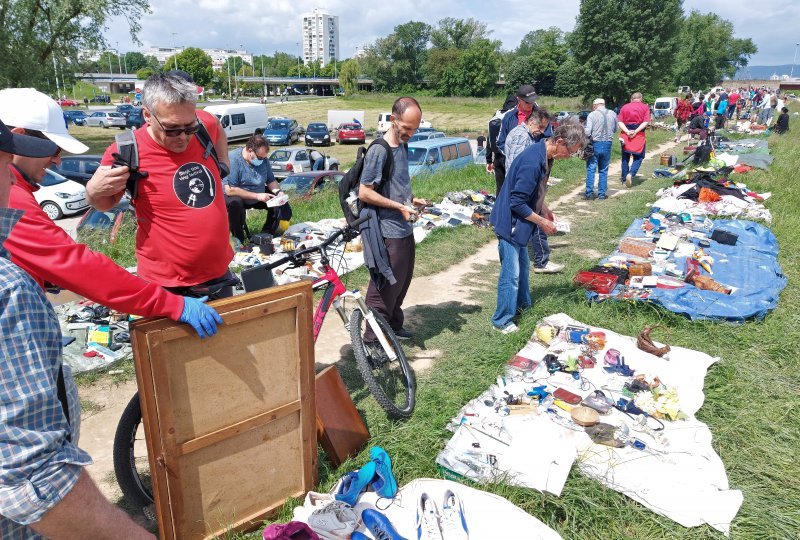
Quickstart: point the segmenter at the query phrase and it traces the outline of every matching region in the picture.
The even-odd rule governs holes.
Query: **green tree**
[[[671,79],[683,14],[681,0],[664,0],[660,2],[649,0],[582,0],[575,28],[568,41],[576,62],[576,77],[581,93],[586,96],[603,96],[611,106],[622,103],[633,91],[654,92]]]
[[[433,48],[428,53],[426,68],[427,78],[433,87],[438,87],[443,77],[445,70],[450,66],[457,64],[463,52],[456,49],[443,49]]]
[[[694,89],[702,89],[712,87],[725,76],[732,77],[738,68],[746,66],[749,57],[757,52],[757,48],[751,39],[738,39],[733,37],[734,29],[733,24],[713,13],[703,14],[693,10],[683,22],[679,45],[679,50],[675,60],[674,85],[688,85]]]
[[[124,54],[123,58],[123,62],[127,69],[129,73],[134,73],[141,69],[148,67],[148,62],[146,57],[141,53],[136,51],[132,51]]]
[[[479,40],[487,39],[491,32],[487,30],[487,24],[471,18],[467,19],[457,19],[448,17],[439,20],[438,27],[430,31],[430,38],[433,48],[442,49],[455,49],[466,50]]]
[[[554,95],[564,97],[572,97],[580,95],[582,88],[580,84],[577,63],[571,55],[558,69],[554,90]]]
[[[164,65],[164,70],[168,70],[177,68],[186,72],[190,75],[199,86],[204,86],[208,85],[212,82],[213,74],[212,59],[200,48],[190,47],[168,58]],[[241,59],[239,66],[241,69]]]
[[[512,61],[514,76],[525,84],[532,84],[536,80],[536,89],[541,94],[552,95],[554,91],[558,69],[567,59],[568,55],[567,34],[557,27],[532,31],[525,35],[515,53],[516,65]],[[515,87],[509,83],[509,75],[506,80],[510,88]],[[509,73],[513,72],[510,65]]]
[[[358,90],[359,66],[358,62],[352,59],[345,62],[342,66],[339,76],[340,86],[343,88],[346,95],[351,95],[356,94]]]
[[[4,60],[0,64],[0,87],[40,86],[53,76],[53,57],[60,75],[78,69],[78,52],[84,50],[100,50],[107,47],[102,33],[110,19],[117,17],[125,17],[134,41],[140,29],[140,21],[150,10],[148,0],[2,0],[0,5],[0,55]]]
[[[141,80],[145,80],[151,76],[155,73],[156,73],[152,68],[148,67],[144,67],[136,71],[136,73],[137,79]]]
[[[437,94],[478,97],[484,97],[492,94],[495,88],[495,83],[497,79],[497,52],[501,43],[497,41],[491,41],[487,39],[479,39],[461,54],[456,64],[448,66],[444,71],[437,89]]]
[[[506,88],[510,91],[515,91],[520,86],[524,84],[534,84],[537,80],[535,74],[535,62],[533,57],[529,55],[516,56],[506,68],[505,76]]]
[[[376,88],[387,90],[398,89],[402,87],[415,87],[424,76],[424,71],[430,32],[430,26],[421,22],[410,21],[404,24],[396,26],[393,33],[385,38],[378,39],[374,45],[368,49],[367,58],[364,65],[366,73],[374,79]]]

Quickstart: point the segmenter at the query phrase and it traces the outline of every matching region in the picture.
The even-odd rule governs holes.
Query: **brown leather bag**
[[[661,347],[656,346],[650,336],[652,330],[662,326],[658,325],[646,326],[637,338],[637,347],[642,350],[655,356],[662,357],[668,353],[671,349],[669,345],[665,345]]]

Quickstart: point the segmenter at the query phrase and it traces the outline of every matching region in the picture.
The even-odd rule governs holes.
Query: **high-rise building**
[[[311,13],[302,14],[303,58],[306,65],[314,61],[319,61],[322,67],[336,60],[339,56],[339,17],[330,15],[325,11],[317,8]]]

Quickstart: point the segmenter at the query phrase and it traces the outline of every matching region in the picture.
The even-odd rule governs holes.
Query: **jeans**
[[[594,188],[595,171],[599,169],[598,196],[606,196],[608,170],[611,154],[611,141],[595,141],[593,144],[594,153],[591,158],[587,161],[586,170],[586,186],[585,195],[590,196],[593,194]]]
[[[324,169],[325,160],[324,156],[323,158],[319,158],[314,161],[312,166],[312,170],[315,171],[319,171]]]
[[[494,326],[500,329],[504,328],[512,322],[517,310],[526,309],[531,305],[529,286],[529,260],[527,250],[499,237],[498,248],[501,266],[498,280],[497,307],[491,321]]]
[[[623,148],[622,153],[622,160],[621,164],[622,168],[621,175],[622,173],[622,181],[624,182],[629,172],[633,176],[637,175],[640,166],[644,159],[646,150],[646,144],[641,153],[637,154],[626,152]],[[631,156],[634,160],[630,163]]]
[[[533,231],[531,238],[528,244],[528,253],[529,257],[533,262],[535,268],[542,268],[546,266],[549,260],[551,250],[550,249],[547,236],[538,225],[535,225]]]

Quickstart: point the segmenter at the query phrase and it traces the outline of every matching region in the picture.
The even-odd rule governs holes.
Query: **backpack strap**
[[[372,142],[367,149],[367,151],[374,145],[378,144],[386,150],[387,157],[384,163],[382,171],[382,177],[381,188],[379,191],[380,194],[390,199],[390,182],[394,169],[393,149],[383,137],[379,137]],[[387,195],[383,195],[383,188],[385,187]],[[402,145],[407,148],[407,145]]]
[[[195,136],[200,143],[204,150],[203,158],[206,159],[210,156],[215,163],[219,171],[221,179],[227,177],[230,172],[229,166],[219,160],[214,144],[203,122],[199,120],[199,128],[195,135]]]
[[[132,200],[137,197],[137,188],[139,180],[146,177],[148,173],[140,170],[139,165],[138,147],[136,141],[135,136],[133,131],[126,130],[115,136],[115,140],[117,147],[117,152],[113,154],[114,160],[114,166],[127,166],[130,170],[130,175],[126,184],[126,188]]]

